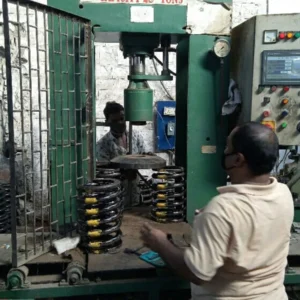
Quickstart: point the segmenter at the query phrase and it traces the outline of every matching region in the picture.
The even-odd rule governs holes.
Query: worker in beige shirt
[[[285,269],[287,265],[287,257],[289,248],[290,230],[292,225],[294,212],[292,196],[286,185],[277,182],[270,174],[278,158],[279,146],[276,134],[268,128],[258,123],[251,122],[234,129],[229,136],[223,158],[223,165],[231,180],[232,185],[225,186],[218,189],[219,195],[213,198],[209,203],[195,218],[191,246],[184,251],[173,245],[167,238],[165,233],[145,224],[141,231],[141,237],[145,244],[155,251],[179,274],[191,282],[192,299],[213,300],[287,300],[284,284]]]

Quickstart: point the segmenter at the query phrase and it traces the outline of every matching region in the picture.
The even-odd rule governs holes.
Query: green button
[[[281,126],[283,127],[281,128],[286,128],[287,127],[287,123],[285,122],[284,123],[283,122]]]
[[[294,36],[296,39],[300,38],[300,32],[296,32],[294,35]]]

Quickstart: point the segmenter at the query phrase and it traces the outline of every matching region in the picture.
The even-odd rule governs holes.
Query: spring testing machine
[[[138,0],[85,0],[79,1],[67,0],[61,1],[49,0],[48,5],[68,12],[69,15],[42,5],[32,5],[25,1],[7,1],[18,6],[27,6],[49,16],[55,15],[55,20],[60,22],[65,17],[82,23],[85,30],[84,41],[88,44],[83,55],[79,54],[79,61],[82,65],[81,59],[89,62],[85,72],[89,79],[77,92],[87,94],[87,102],[77,109],[85,107],[89,113],[87,136],[82,133],[80,141],[82,153],[73,159],[73,164],[83,158],[84,164],[77,170],[78,174],[82,171],[83,177],[91,176],[94,163],[92,157],[88,160],[88,156],[84,149],[93,150],[85,146],[93,139],[94,110],[92,98],[92,59],[87,57],[91,55],[92,43],[87,38],[93,26],[95,40],[106,42],[119,42],[125,57],[130,57],[129,85],[124,94],[126,120],[135,125],[141,125],[146,121],[152,121],[152,103],[153,93],[148,84],[151,80],[171,80],[168,64],[168,54],[171,44],[177,44],[176,97],[176,164],[186,168],[188,202],[187,207],[187,220],[191,221],[196,208],[203,206],[215,193],[215,187],[225,183],[225,175],[221,168],[219,157],[224,148],[227,132],[225,119],[221,117],[221,107],[225,100],[229,78],[228,73],[228,56],[230,48],[227,38],[230,34],[231,26],[231,1]],[[281,140],[287,137],[281,130],[289,127],[286,121],[272,120],[272,108],[283,117],[287,117],[287,107],[282,109],[280,105],[290,105],[294,100],[294,94],[297,77],[274,80],[270,84],[266,71],[266,81],[260,83],[256,82],[247,89],[240,80],[239,74],[246,73],[251,77],[251,73],[244,72],[241,62],[247,62],[246,70],[251,64],[240,52],[240,47],[251,45],[248,49],[254,49],[253,41],[260,41],[260,33],[266,37],[262,45],[267,48],[273,46],[275,50],[284,50],[282,46],[292,48],[297,42],[298,36],[296,28],[279,28],[275,20],[276,28],[268,28],[262,33],[262,29],[255,32],[256,36],[244,35],[240,32],[241,28],[249,28],[250,25],[241,26],[233,32],[233,46],[238,59],[232,70],[233,77],[239,85],[243,94],[250,95],[249,90],[259,87],[259,99],[263,98],[265,108],[260,112],[256,101],[242,99],[246,103],[253,103],[252,109],[257,115],[249,114],[249,107],[243,105],[244,121],[258,119],[270,126],[277,124]],[[163,52],[163,69],[161,76],[145,75],[146,58],[151,58],[156,50]],[[131,282],[131,289],[125,288],[129,284],[124,281],[124,285],[114,283],[98,285],[90,282],[94,288],[91,293],[112,293],[112,290],[127,291],[142,290]],[[51,20],[44,34],[51,34],[50,52],[63,56],[63,47],[55,51],[55,44],[62,44],[61,37],[54,36],[53,32],[62,30],[61,25],[55,25]],[[22,282],[22,269],[11,269],[8,277],[11,287],[19,287]],[[52,88],[56,91],[50,95],[50,100],[64,89],[69,90],[73,83],[64,82],[60,83],[54,80]],[[49,57],[53,74],[62,74],[62,60],[56,62],[55,57]],[[66,282],[64,295],[80,295],[87,294],[82,286],[78,289],[72,286],[72,293]],[[32,251],[22,261],[18,256],[13,259],[13,268],[20,267],[31,259]],[[82,37],[74,30],[62,33],[78,41],[78,47],[82,47]],[[150,285],[143,284],[143,291],[152,289],[156,294],[159,288],[155,284],[155,280],[150,280]],[[62,289],[58,286],[53,289],[44,290],[45,297],[49,292],[57,296],[62,295]],[[276,107],[277,93],[292,93],[292,99],[282,96],[281,102]],[[51,165],[51,169],[59,164],[57,152],[62,151],[56,142],[56,153]],[[53,179],[57,184],[57,188],[60,192],[65,193],[57,177]],[[12,297],[18,295],[18,290],[3,294]],[[297,72],[297,62],[292,59],[293,73]],[[56,116],[51,115],[52,123],[62,121]],[[243,35],[250,39],[249,44],[242,42]],[[72,195],[65,194],[66,201],[72,202]],[[34,291],[28,289],[28,298],[33,297]],[[259,24],[259,19],[254,19],[245,24],[255,23]],[[72,269],[76,274],[82,272],[78,267]],[[252,69],[259,78],[259,68]],[[174,278],[170,281],[172,286],[177,282]],[[78,75],[78,69],[74,68],[73,73]],[[292,50],[291,57],[298,57]],[[261,49],[255,49],[259,57]],[[52,104],[52,110],[59,109]],[[290,72],[284,69],[278,72]],[[72,110],[71,105],[67,109]],[[60,209],[59,203],[56,209]]]

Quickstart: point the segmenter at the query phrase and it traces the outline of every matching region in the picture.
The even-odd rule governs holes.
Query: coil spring
[[[153,196],[152,189],[152,181],[150,177],[150,179],[146,176],[144,176],[144,180],[140,180],[139,184],[140,194],[140,202],[143,204],[148,205],[152,203]]]
[[[100,254],[100,253],[113,252],[122,246],[122,233],[120,229],[122,223],[123,209],[123,201],[121,183],[119,180],[112,178],[97,178],[91,183],[85,185],[79,189],[80,195],[78,199],[79,203],[78,213],[79,215],[79,231],[81,236],[82,246],[91,253]]]
[[[96,178],[114,178],[120,180],[121,180],[121,173],[119,169],[115,169],[108,167],[103,166],[99,164],[97,164],[96,169]]]
[[[11,222],[10,203],[10,185],[8,184],[0,183],[0,233],[8,233],[10,230],[11,226]]]
[[[153,183],[153,199],[151,212],[151,216],[155,221],[163,223],[177,222],[181,222],[185,220],[186,212],[186,197],[185,176],[184,169],[180,167],[173,166],[169,166],[160,170],[152,175]]]

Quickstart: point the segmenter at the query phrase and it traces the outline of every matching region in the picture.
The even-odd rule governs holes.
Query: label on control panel
[[[149,5],[153,5],[157,4],[164,5],[177,5],[186,6],[187,4],[187,0],[80,0],[80,4],[88,3],[103,4],[130,4]]]

